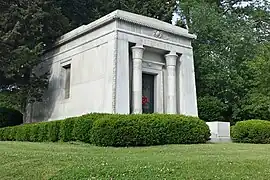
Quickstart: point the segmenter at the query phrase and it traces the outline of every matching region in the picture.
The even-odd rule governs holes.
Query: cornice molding
[[[155,35],[154,33],[154,36],[160,37],[159,31],[167,32],[176,35],[184,37],[191,39],[195,39],[197,36],[193,34],[188,33],[188,30],[156,19],[136,14],[120,10],[117,10],[87,25],[83,25],[65,34],[59,38],[55,44],[55,46],[58,46],[64,43],[83,35],[87,33],[103,26],[113,21],[120,20],[147,27],[157,30]]]

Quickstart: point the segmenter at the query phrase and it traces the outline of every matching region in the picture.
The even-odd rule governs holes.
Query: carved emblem
[[[158,38],[162,38],[163,34],[161,31],[156,30],[153,34],[154,37]]]

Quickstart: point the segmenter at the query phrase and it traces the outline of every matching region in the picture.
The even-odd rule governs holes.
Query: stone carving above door
[[[152,35],[157,38],[168,40],[169,38],[169,36],[165,33],[161,31],[157,30],[155,30]]]
[[[163,33],[160,31],[156,30],[153,32],[153,36],[157,38],[162,38],[163,37]]]

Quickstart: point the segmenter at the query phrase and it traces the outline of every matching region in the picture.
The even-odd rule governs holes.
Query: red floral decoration
[[[145,96],[143,96],[142,99],[142,105],[147,105],[145,104],[149,103],[149,99]]]

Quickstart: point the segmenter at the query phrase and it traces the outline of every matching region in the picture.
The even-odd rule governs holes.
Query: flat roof
[[[148,17],[125,11],[120,10],[116,10],[109,14],[104,16],[97,20],[93,22],[86,25],[83,25],[63,35],[57,40],[56,45],[59,45],[66,42],[79,36],[95,29],[101,27],[105,24],[106,24],[117,19],[136,24],[147,27],[154,28],[154,29],[174,34],[176,35],[185,37],[191,39],[195,39],[197,35],[191,34],[188,31],[188,30],[171,24],[157,19]]]

